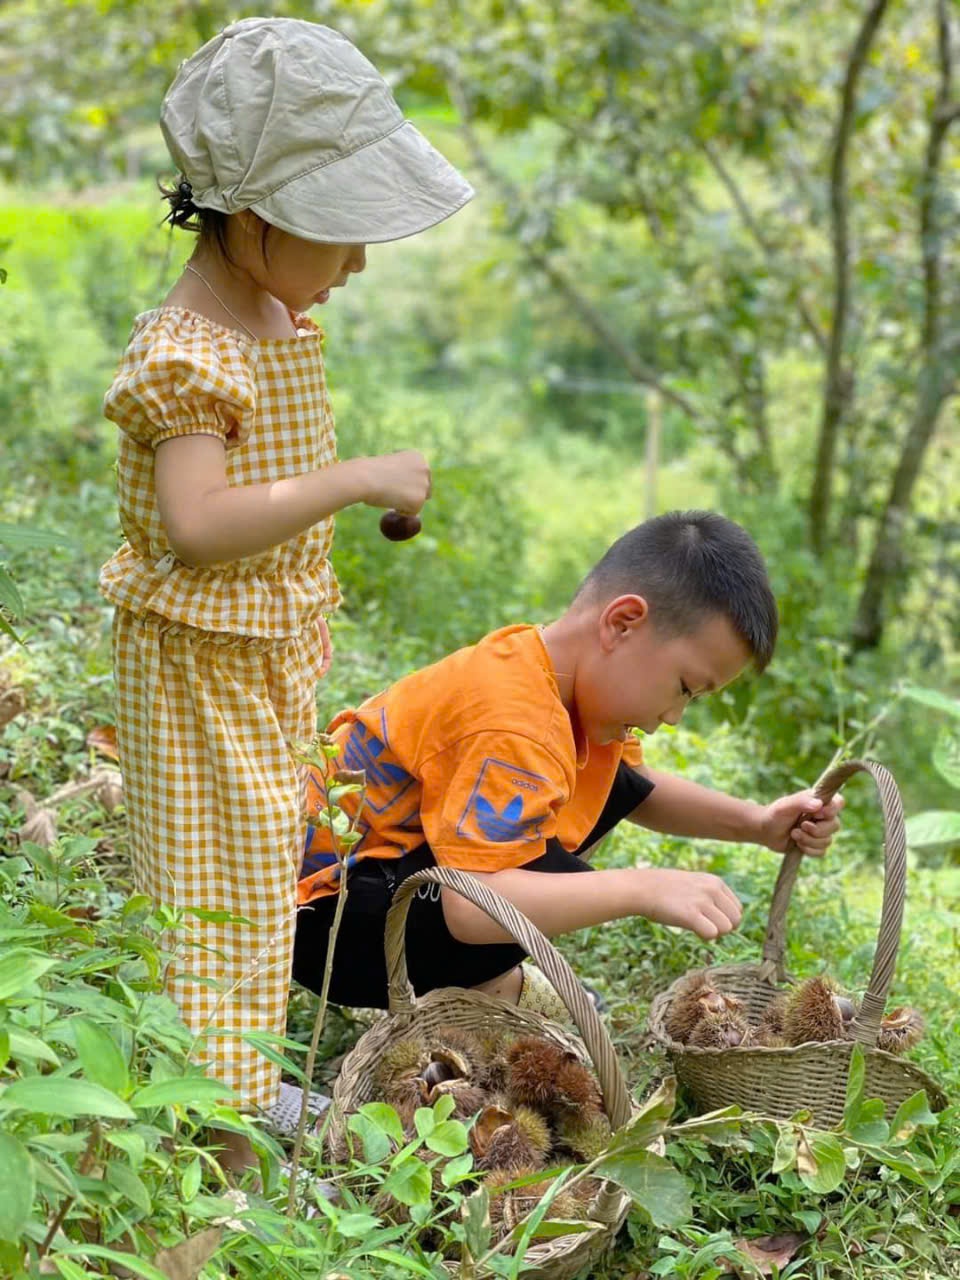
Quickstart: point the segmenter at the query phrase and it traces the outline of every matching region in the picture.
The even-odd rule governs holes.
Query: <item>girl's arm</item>
[[[778,852],[784,852],[791,838],[806,855],[819,856],[824,853],[839,826],[838,816],[845,802],[839,795],[825,805],[809,789],[782,797],[767,806],[710,789],[676,776],[644,768],[640,772],[656,785],[654,790],[630,816],[632,822],[655,831],[686,837],[756,843]]]
[[[491,890],[508,899],[548,937],[636,914],[661,923],[688,928],[706,940],[718,937],[738,926],[742,912],[738,899],[719,877],[707,873],[647,867],[591,871],[587,874],[554,874],[515,868],[478,876]],[[481,910],[451,890],[442,889],[442,905],[448,930],[459,941],[471,944],[500,943],[513,939]]]
[[[193,434],[168,439],[157,446],[154,464],[159,513],[174,555],[188,566],[203,567],[255,555],[288,540],[324,518],[357,502],[415,514],[429,497],[430,473],[426,459],[417,451],[351,459],[320,470],[263,484],[232,486],[227,482],[225,446],[217,436]]]

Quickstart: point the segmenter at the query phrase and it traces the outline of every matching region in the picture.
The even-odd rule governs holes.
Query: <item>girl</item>
[[[168,987],[235,1105],[269,1111],[277,1105],[280,1071],[243,1036],[284,1032],[303,829],[302,783],[287,741],[314,733],[316,684],[331,656],[324,616],[338,606],[338,587],[328,557],[336,512],[356,502],[416,514],[430,494],[429,468],[418,451],[338,461],[316,325],[303,314],[365,268],[365,245],[415,234],[452,214],[472,196],[471,188],[404,118],[379,73],[350,43],[331,29],[294,19],[248,19],[229,26],[182,66],[162,105],[161,128],[182,178],[168,196],[171,223],[200,231],[196,250],[162,306],[139,316],[104,408],[121,429],[117,485],[125,543],[101,571],[101,588],[113,604],[118,736],[126,790],[133,868],[139,890],[188,913],[189,927],[179,933]],[[229,1136],[228,1163],[243,1165],[252,1157],[247,1143]]]

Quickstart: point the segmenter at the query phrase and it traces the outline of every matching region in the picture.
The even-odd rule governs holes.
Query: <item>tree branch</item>
[[[885,599],[902,562],[902,544],[913,491],[943,405],[956,388],[955,357],[960,341],[960,330],[942,335],[941,285],[943,244],[937,212],[941,160],[946,133],[952,121],[960,117],[960,107],[952,102],[953,69],[947,0],[936,0],[940,80],[931,118],[921,183],[919,234],[924,284],[921,344],[922,364],[918,380],[918,398],[878,529],[853,628],[852,641],[855,650],[877,647],[883,635]]]
[[[827,346],[823,408],[816,463],[809,506],[811,544],[817,553],[821,555],[827,543],[834,459],[840,426],[853,392],[853,372],[845,365],[844,352],[849,303],[850,253],[847,160],[854,119],[858,81],[889,0],[873,0],[863,19],[848,61],[832,148],[830,184],[831,233],[833,257],[833,304]]]
[[[656,371],[646,366],[594,303],[580,291],[549,256],[532,244],[525,243],[520,247],[530,262],[540,270],[557,292],[568,300],[603,343],[618,357],[633,380],[658,390],[665,399],[679,408],[693,420],[701,419],[701,413],[689,399],[669,386]],[[481,144],[472,123],[472,116],[462,84],[453,69],[447,68],[448,91],[460,117],[460,131],[477,166],[499,190],[506,201],[515,211],[524,209],[522,196],[514,184],[493,166]]]
[[[744,225],[756,241],[768,263],[776,272],[779,266],[775,250],[765,235],[735,180],[721,160],[716,150],[706,140],[700,140],[699,145],[730,197],[737,210]],[[795,301],[802,322],[821,352],[825,352],[827,345],[824,333],[810,310],[802,291],[798,290]]]

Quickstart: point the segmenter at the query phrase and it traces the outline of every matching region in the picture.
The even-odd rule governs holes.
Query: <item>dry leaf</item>
[[[107,813],[111,814],[124,804],[124,798],[122,776],[118,770],[102,768],[94,772],[100,775],[100,779],[93,791],[93,796]]]
[[[15,834],[21,843],[29,842],[48,849],[55,843],[57,836],[56,815],[51,809],[40,807],[31,793],[25,789],[18,789],[15,800],[25,816],[25,820]]]
[[[753,1268],[740,1274],[754,1275],[756,1270],[763,1276],[773,1275],[775,1269],[780,1271],[788,1264],[809,1237],[799,1233],[783,1233],[774,1235],[756,1238],[752,1240],[740,1239],[734,1242],[736,1249],[753,1264]],[[729,1263],[739,1270],[736,1259],[730,1258]]]
[[[223,1234],[223,1227],[210,1227],[172,1247],[160,1250],[153,1259],[154,1265],[171,1280],[195,1280],[218,1247]]]
[[[22,690],[18,688],[10,688],[0,693],[0,729],[26,710],[26,700]]]
[[[103,725],[95,728],[88,733],[85,740],[87,746],[112,760],[119,760],[116,728],[112,725]]]

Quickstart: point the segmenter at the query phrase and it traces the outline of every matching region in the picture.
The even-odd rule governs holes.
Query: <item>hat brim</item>
[[[302,174],[248,207],[269,223],[298,237],[324,243],[380,243],[409,237],[443,221],[464,206],[475,195],[472,187],[408,120],[387,135],[341,159]]]

